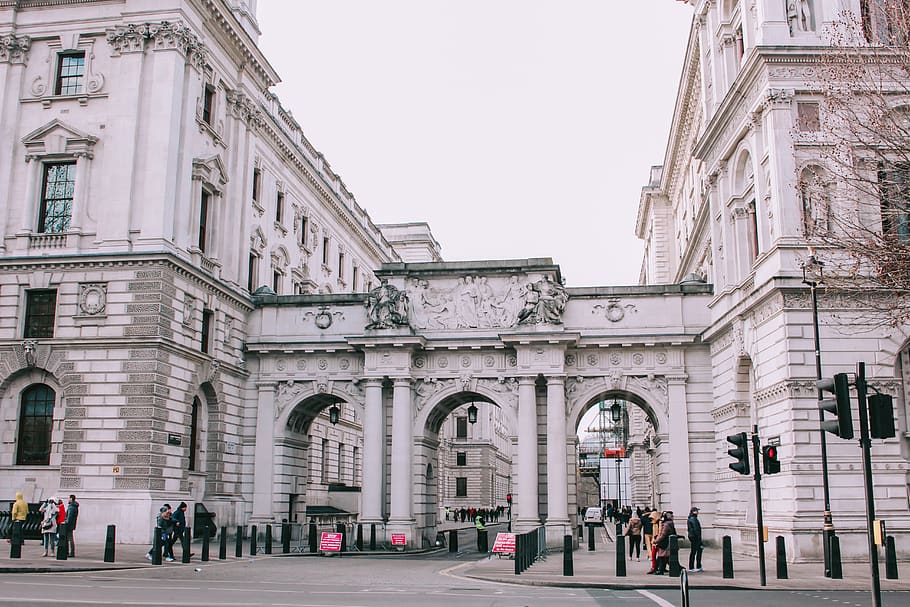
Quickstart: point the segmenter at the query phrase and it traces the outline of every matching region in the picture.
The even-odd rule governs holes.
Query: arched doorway
[[[434,473],[416,481],[414,506],[419,535],[427,542],[434,542],[439,523],[444,520],[446,507],[456,510],[475,508],[490,513],[501,507],[504,513],[508,511],[506,497],[512,491],[513,455],[517,439],[517,423],[512,408],[502,405],[481,390],[464,390],[441,395],[418,416],[415,438],[415,461],[420,469],[434,469]]]

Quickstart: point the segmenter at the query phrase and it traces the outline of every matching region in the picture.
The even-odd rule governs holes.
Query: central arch
[[[505,497],[511,490],[511,483],[514,451],[517,443],[517,419],[513,408],[508,401],[508,389],[498,394],[492,389],[475,386],[457,386],[442,390],[419,411],[415,419],[414,438],[414,504],[418,533],[427,545],[435,542],[439,524],[446,508],[473,507],[492,510],[506,505]],[[456,466],[464,466],[464,477],[448,476],[433,472],[457,469],[452,467],[453,460]],[[475,423],[467,422],[467,410],[470,406],[478,409]],[[457,487],[456,479],[462,479],[462,485]],[[466,495],[458,495],[460,487]]]

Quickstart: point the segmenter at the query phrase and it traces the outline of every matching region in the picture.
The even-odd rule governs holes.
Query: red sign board
[[[625,448],[622,447],[618,448],[605,448],[603,456],[605,458],[625,458]]]
[[[492,553],[507,554],[515,554],[516,535],[513,533],[498,533],[496,537],[492,551]]]
[[[402,534],[392,533],[391,536],[391,544],[394,546],[406,546],[407,542],[406,534]]]
[[[333,533],[323,532],[321,536],[319,547],[319,551],[341,551],[342,533]]]

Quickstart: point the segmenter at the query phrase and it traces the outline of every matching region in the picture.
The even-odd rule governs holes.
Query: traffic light
[[[737,434],[726,436],[726,441],[736,446],[726,452],[738,461],[734,463],[730,463],[729,468],[742,475],[749,475],[750,471],[749,458],[748,437],[746,432],[741,432]]]
[[[829,379],[817,380],[817,386],[819,390],[833,394],[835,398],[826,398],[819,401],[820,409],[834,414],[836,419],[822,421],[821,426],[823,430],[834,434],[844,439],[850,439],[854,437],[852,419],[850,395],[850,383],[847,373],[840,373]]]
[[[771,445],[767,445],[762,447],[763,470],[766,475],[775,474],[781,472],[780,463],[778,459],[778,450],[777,446]]]
[[[506,500],[508,504],[512,504],[512,494],[510,493],[508,493],[506,497]]]
[[[868,398],[869,413],[870,421],[870,434],[872,438],[891,438],[895,436],[895,427],[894,420],[893,401],[890,395],[878,393],[873,395]]]

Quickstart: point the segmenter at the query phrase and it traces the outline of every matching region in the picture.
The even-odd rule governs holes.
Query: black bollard
[[[563,576],[574,576],[573,557],[573,537],[570,535],[564,535],[563,566]]]
[[[67,527],[65,523],[58,526],[58,540],[56,556],[56,560],[67,560],[68,556],[68,544]],[[156,527],[155,536],[161,535]]]
[[[318,549],[317,527],[315,522],[310,522],[308,528],[308,535],[309,553],[316,553]]]
[[[831,567],[831,579],[843,579],[843,574],[839,542],[839,538],[835,535],[831,537],[830,549]]]
[[[235,557],[239,558],[242,557],[243,549],[243,536],[244,526],[237,526],[236,530],[235,545]]]
[[[594,526],[589,524],[588,527],[588,551],[595,551],[594,530]]]
[[[459,548],[458,545],[458,529],[450,529],[449,532],[449,538],[448,542],[449,546],[449,552],[453,553],[457,553]]]
[[[521,574],[523,570],[522,563],[523,559],[524,539],[524,534],[516,534],[515,552],[514,559],[514,573],[517,575]]]
[[[257,552],[257,547],[258,533],[256,525],[251,525],[250,529],[250,543],[249,556],[252,557],[256,556]]]
[[[210,529],[208,525],[204,529],[202,541],[201,554],[200,560],[203,562],[208,562],[210,559]]]
[[[678,535],[671,535],[669,538],[669,577],[679,577],[681,572],[681,567],[679,561],[679,550]]]
[[[364,543],[363,538],[363,524],[358,523],[356,530],[356,534],[355,545],[357,550],[362,552]]]
[[[219,546],[219,560],[225,560],[227,552],[227,528],[222,525],[221,530]]]
[[[190,531],[184,527],[181,537],[181,546],[182,552],[181,563],[190,563],[190,559],[191,549],[190,551],[191,542]]]
[[[342,553],[346,552],[346,539],[347,541],[346,532],[346,527],[344,523],[336,523],[336,533],[341,533],[341,541],[340,552]]]
[[[899,579],[896,555],[895,541],[893,536],[886,536],[885,559],[886,579]]]
[[[732,550],[732,542],[730,536],[723,536],[722,540],[723,552],[722,556],[723,566],[723,579],[734,579],[734,572]]]
[[[684,568],[680,574],[681,605],[681,607],[690,607],[689,594],[689,585],[688,574]]]
[[[266,525],[265,550],[265,555],[271,555],[273,547],[272,544],[272,526],[269,524]]]
[[[153,565],[161,565],[162,561],[162,541],[161,528],[156,526],[154,530],[152,553],[152,557],[151,561]],[[63,542],[64,546],[67,542]],[[59,551],[58,553],[58,560],[59,558]]]
[[[281,536],[282,542],[282,553],[287,555],[290,551],[291,528],[288,523],[283,523],[282,526]]]
[[[111,563],[115,562],[115,539],[116,529],[115,525],[108,525],[106,529],[106,534],[104,554],[103,561]]]
[[[580,524],[578,526],[578,536],[580,542],[584,539],[584,525]]]
[[[625,536],[619,534],[616,539],[616,577],[625,577],[627,574],[625,556],[626,552],[625,547]]]
[[[788,579],[788,572],[786,555],[785,540],[783,536],[776,536],[776,553],[777,575],[777,579]]]
[[[23,529],[24,521],[16,521],[11,525],[10,538],[10,559],[17,559],[21,558],[21,548],[23,541]]]
[[[488,552],[488,533],[486,529],[477,529],[477,544],[478,552],[484,554]]]
[[[376,524],[371,522],[370,529],[370,550],[374,552],[377,548],[376,535]]]

